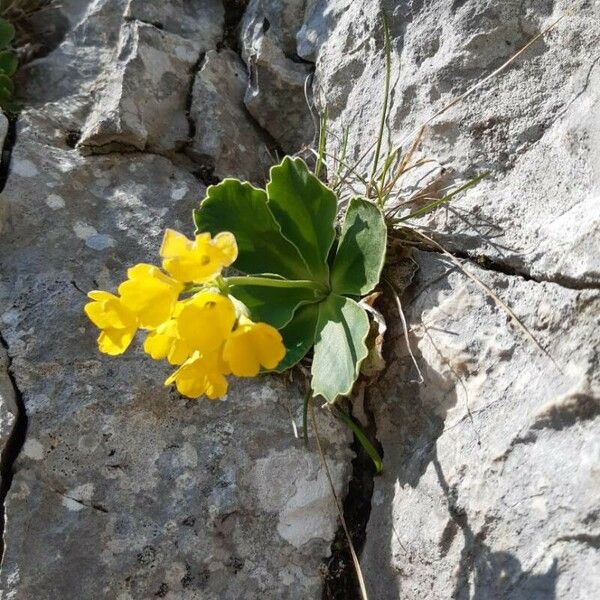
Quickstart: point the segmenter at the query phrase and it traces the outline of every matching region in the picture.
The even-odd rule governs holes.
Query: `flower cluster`
[[[274,369],[284,357],[285,350],[280,333],[269,324],[252,322],[245,306],[229,296],[220,284],[222,269],[232,264],[237,258],[237,244],[234,236],[226,231],[211,238],[209,233],[198,234],[193,241],[173,230],[167,230],[160,250],[162,269],[150,264],[138,264],[128,269],[128,279],[119,285],[117,295],[104,291],[92,291],[88,295],[92,301],[85,306],[86,315],[101,331],[98,340],[99,351],[111,355],[121,354],[128,348],[138,329],[149,330],[143,348],[155,360],[165,359],[179,368],[165,381],[165,385],[175,384],[181,394],[194,399],[203,394],[212,400],[221,397],[227,392],[227,375],[255,377],[261,368]]]

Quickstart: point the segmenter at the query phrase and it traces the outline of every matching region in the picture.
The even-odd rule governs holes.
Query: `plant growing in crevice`
[[[379,453],[357,422],[342,407],[339,399],[350,395],[371,350],[366,340],[384,336],[370,297],[380,282],[390,237],[398,238],[405,249],[418,245],[441,249],[503,309],[533,342],[539,345],[508,306],[413,221],[442,207],[486,177],[482,174],[442,194],[423,188],[402,198],[400,184],[405,174],[432,161],[416,156],[426,125],[466,97],[516,59],[522,52],[559,22],[552,24],[500,67],[443,108],[400,143],[382,148],[389,107],[391,65],[389,29],[384,17],[385,65],[384,99],[378,137],[356,161],[347,161],[349,129],[344,130],[336,150],[328,151],[327,111],[323,111],[313,173],[301,157],[286,157],[273,168],[264,190],[233,178],[208,187],[206,195],[194,212],[195,239],[167,230],[161,249],[162,269],[145,263],[132,267],[115,295],[102,291],[89,292],[92,301],[85,307],[89,318],[100,328],[99,349],[108,354],[119,354],[127,348],[139,328],[149,332],[143,348],[153,359],[164,359],[178,368],[165,382],[192,399],[204,395],[216,400],[227,392],[227,376],[252,377],[262,372],[282,373],[303,362],[310,372],[304,406],[304,436],[311,416],[323,462],[329,473],[319,442],[312,398],[321,398],[330,412],[348,426],[380,472],[383,466]],[[367,598],[359,564],[333,485],[330,481],[360,583],[362,596]],[[383,289],[392,291],[408,343],[408,333],[397,286],[386,277]],[[232,265],[239,274],[223,275],[223,269]],[[350,190],[348,202],[340,203],[340,196]],[[368,335],[379,326],[379,336]],[[327,175],[329,186],[322,182]]]

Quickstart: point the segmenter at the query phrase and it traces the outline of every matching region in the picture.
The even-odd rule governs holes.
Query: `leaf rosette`
[[[237,241],[239,254],[234,266],[246,276],[227,278],[230,294],[247,306],[253,318],[279,329],[286,348],[286,355],[274,370],[280,373],[294,366],[314,348],[311,371],[311,385],[314,396],[322,396],[329,404],[350,393],[359,373],[360,366],[368,353],[366,339],[369,332],[369,317],[357,300],[373,290],[379,281],[385,257],[387,230],[381,210],[374,203],[362,198],[353,198],[348,204],[340,226],[336,227],[338,200],[336,194],[312,174],[303,159],[287,157],[280,164],[271,168],[269,181],[264,190],[235,179],[228,179],[208,188],[206,197],[194,212],[197,233],[207,232],[214,236],[223,231],[231,232]]]

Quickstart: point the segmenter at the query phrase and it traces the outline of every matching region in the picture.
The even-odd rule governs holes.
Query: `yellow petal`
[[[140,327],[147,329],[154,329],[170,318],[173,311],[179,294],[183,289],[183,285],[179,282],[164,274],[156,266],[145,264],[139,264],[127,270],[129,279],[119,286],[119,293],[121,297],[121,302],[132,312],[136,314]]]
[[[226,393],[228,385],[226,380],[223,374],[212,369],[216,361],[211,357],[203,357],[196,351],[186,362],[165,381],[165,385],[175,384],[180,394],[190,398],[196,398],[204,394],[211,399],[215,399],[222,396]]]
[[[192,242],[183,234],[171,229],[166,229],[159,253],[161,257],[173,258],[188,252],[192,249]]]
[[[271,326],[264,323],[254,323],[248,319],[241,318],[239,326],[225,342],[223,353],[223,358],[228,364],[233,374],[242,377],[253,377],[259,373],[261,366],[267,369],[274,369],[283,358],[286,351],[281,336],[277,330]]]
[[[223,266],[230,266],[237,259],[238,251],[237,243],[234,235],[229,232],[221,232],[215,236],[213,243],[220,253],[221,259]]]
[[[209,233],[203,233],[196,235],[194,241],[189,240],[182,234],[172,230],[166,230],[160,252],[163,259],[163,268],[173,277],[182,282],[188,282],[203,283],[209,281],[219,275],[224,267],[230,265],[237,257],[237,245],[233,234],[226,232],[220,233],[212,241]]]
[[[166,358],[170,364],[177,365],[181,364],[190,357],[193,351],[189,344],[179,339],[177,333],[177,325],[175,320],[172,319],[160,325],[156,330],[149,333],[144,343],[144,349],[153,359],[158,360]]]
[[[230,334],[236,319],[235,307],[229,298],[214,292],[201,292],[185,303],[176,319],[179,338],[188,343],[191,347],[204,353],[209,353],[222,345],[225,340]]]
[[[100,329],[113,328],[130,328],[136,324],[136,317],[122,303],[118,297],[108,292],[100,291],[92,291],[87,295],[95,301],[85,304],[84,310],[89,319]]]
[[[136,333],[136,328],[131,329],[107,329],[103,331],[98,338],[98,345],[100,352],[110,355],[118,355],[123,353],[127,349]]]

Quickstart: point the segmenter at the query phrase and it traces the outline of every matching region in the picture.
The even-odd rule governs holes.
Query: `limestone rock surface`
[[[189,598],[319,597],[322,581],[318,566],[329,553],[337,527],[337,513],[318,453],[294,434],[301,425],[302,393],[297,384],[275,376],[232,382],[227,399],[217,403],[186,401],[162,384],[171,369],[144,356],[139,345],[116,361],[97,353],[96,333],[82,312],[88,289],[115,289],[133,263],[156,260],[163,230],[168,227],[192,234],[191,212],[206,192],[196,164],[179,144],[189,134],[185,97],[191,91],[201,47],[192,40],[198,31],[216,31],[206,52],[224,60],[230,71],[214,79],[213,110],[220,99],[237,110],[228,126],[254,136],[246,148],[240,135],[229,141],[231,167],[238,156],[242,173],[255,181],[265,177],[257,150],[257,127],[241,108],[243,86],[230,79],[246,75],[229,51],[215,52],[222,30],[217,3],[140,3],[103,0],[77,3],[65,1],[60,10],[69,15],[69,27],[61,44],[23,68],[24,106],[17,120],[16,142],[5,165],[8,177],[0,198],[0,332],[7,348],[0,356],[0,442],[23,446],[15,463],[2,466],[15,472],[5,503],[4,552],[0,574],[0,596],[17,600]],[[347,433],[325,415],[318,417],[335,488],[343,496],[349,476],[351,455]],[[24,441],[14,435],[13,383],[6,375],[8,358],[15,385],[25,405],[29,425]],[[209,159],[222,162],[222,146],[208,148]],[[206,126],[206,140],[220,124],[217,115]]]
[[[312,102],[310,82],[313,67],[311,63],[300,60],[296,53],[296,35],[302,24],[305,8],[305,0],[286,0],[282,3],[269,0],[251,0],[240,25],[241,54],[249,69],[250,77],[245,96],[246,107],[259,124],[270,134],[286,153],[294,153],[312,142],[316,133],[308,102]]]
[[[266,179],[269,167],[273,162],[269,154],[266,136],[248,117],[244,103],[244,96],[248,79],[245,66],[238,56],[231,50],[225,49],[218,52],[213,50],[207,53],[194,82],[190,112],[190,117],[194,125],[194,137],[187,153],[197,162],[205,165],[206,169],[216,178],[235,177],[252,181],[256,180],[258,174],[260,183]]]
[[[375,598],[582,599],[594,596],[599,582],[598,534],[600,401],[599,295],[600,197],[598,166],[599,34],[590,24],[599,18],[597,2],[504,2],[463,0],[459,2],[377,2],[389,14],[392,69],[390,107],[383,147],[409,146],[418,127],[507,60],[529,40],[569,10],[568,16],[502,73],[483,83],[476,92],[428,124],[414,159],[427,159],[435,178],[443,166],[446,186],[488,171],[487,179],[442,209],[415,222],[459,257],[477,259],[465,266],[491,290],[487,294],[439,253],[420,253],[418,275],[402,301],[423,382],[411,362],[393,302],[385,310],[394,327],[388,347],[388,372],[371,389],[367,405],[374,413],[387,470],[376,481],[362,562],[370,592]],[[298,54],[316,63],[314,88],[322,111],[327,106],[331,138],[339,140],[348,128],[348,164],[366,155],[358,172],[367,174],[381,117],[385,68],[382,17],[369,3],[317,0],[309,9],[298,35]],[[509,306],[550,356],[536,348],[497,305],[490,293]],[[406,199],[421,182],[409,177],[394,202]]]
[[[429,177],[440,188],[489,171],[485,181],[416,223],[458,257],[487,292],[431,243],[414,253],[418,271],[401,299],[418,370],[411,360],[395,302],[386,292],[378,305],[387,317],[386,371],[365,386],[363,420],[371,414],[384,456],[384,473],[375,479],[360,559],[371,599],[588,600],[599,589],[600,419],[600,165],[598,3],[585,0],[441,0],[437,1],[251,0],[238,24],[239,2],[208,1],[64,0],[52,12],[52,43],[16,76],[24,98],[14,149],[3,153],[8,179],[0,197],[0,329],[7,356],[0,354],[0,442],[14,445],[15,393],[23,399],[30,424],[7,496],[0,589],[12,600],[102,598],[137,599],[320,598],[323,591],[322,560],[330,554],[338,520],[318,454],[294,437],[293,423],[300,424],[302,399],[296,383],[277,377],[235,381],[225,402],[187,402],[161,385],[168,371],[135,351],[115,360],[100,356],[82,310],[89,288],[114,289],[130,264],[155,257],[164,227],[191,230],[190,213],[212,179],[234,174],[260,183],[266,176],[265,141],[294,153],[316,134],[304,96],[305,78],[314,71],[312,95],[329,116],[329,152],[348,134],[346,162],[367,173],[381,116],[385,70],[382,11],[389,16],[393,80],[383,148],[408,147],[417,128],[506,61],[529,40],[569,10],[567,17],[502,72],[428,124],[413,160],[431,160],[403,181],[394,200],[398,205]],[[344,496],[351,469],[348,435],[322,416],[322,434],[337,491]],[[336,589],[334,572],[324,589],[349,598],[357,589],[350,579]],[[231,30],[239,32],[239,48],[222,48]],[[510,317],[499,301],[510,307],[535,342]],[[384,273],[393,280],[401,276],[395,262]]]
[[[78,145],[83,153],[101,153],[122,149],[145,150],[161,153],[179,150],[187,143],[190,133],[186,110],[187,98],[193,75],[192,71],[200,55],[192,43],[177,35],[164,32],[152,25],[135,21],[123,24],[117,52],[117,64],[111,64],[96,103],[85,124]]]
[[[569,10],[569,15],[550,33],[534,45],[501,74],[484,83],[477,92],[436,119],[426,130],[419,156],[436,161],[462,180],[489,171],[488,178],[445,211],[439,211],[422,220],[450,246],[476,256],[482,255],[539,279],[551,279],[574,286],[600,283],[599,230],[598,128],[593,116],[598,110],[599,73],[597,48],[600,35],[588,24],[598,20],[600,8],[595,2],[468,1],[380,3],[390,17],[392,56],[392,97],[388,120],[391,144],[407,146],[411,132],[509,58],[530,39]],[[378,10],[367,10],[367,3],[317,0],[298,35],[299,54],[316,59],[315,89],[322,109],[328,106],[332,135],[341,136],[344,128],[349,127],[348,159],[356,159],[375,141],[383,98],[384,61],[382,21]]]

